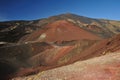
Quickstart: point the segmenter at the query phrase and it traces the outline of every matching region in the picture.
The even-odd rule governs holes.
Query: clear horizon
[[[119,6],[120,0],[77,0],[73,1],[67,0],[59,0],[61,1],[55,0],[23,0],[1,0],[0,3],[0,21],[4,21],[17,20],[32,20],[44,18],[65,13],[71,13],[91,18],[107,19],[114,20],[119,20],[120,22],[120,9],[119,11],[120,5]]]

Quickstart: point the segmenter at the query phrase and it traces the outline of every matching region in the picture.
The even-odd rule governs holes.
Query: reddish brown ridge
[[[60,42],[64,41],[79,40],[85,39],[94,40],[98,40],[101,38],[97,36],[87,31],[86,31],[79,27],[74,25],[74,24],[69,22],[65,20],[60,20],[52,23],[47,24],[49,25],[43,27],[43,29],[41,29],[37,31],[36,31],[33,33],[29,35],[24,39],[23,37],[20,41],[20,42],[33,41],[39,41],[54,42]]]

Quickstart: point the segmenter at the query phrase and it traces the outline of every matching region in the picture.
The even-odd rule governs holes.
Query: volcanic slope
[[[60,66],[61,66],[73,63],[73,62],[89,59],[95,57],[101,56],[109,54],[116,52],[120,52],[120,44],[119,46],[120,41],[119,38],[120,40],[120,35],[118,35],[114,37],[109,39],[105,39],[100,41],[96,41],[96,42],[92,40],[92,41],[85,40],[78,42],[77,42],[73,45],[65,46],[54,48],[50,50],[47,50],[41,53],[31,57],[32,58],[28,58],[28,62],[30,61],[31,64],[37,67],[34,68],[28,68],[28,69],[26,68],[22,70],[17,73],[18,76],[22,76],[37,72],[53,68]],[[40,65],[42,66],[39,66]]]
[[[26,43],[22,43],[24,44],[18,43],[21,45],[16,45],[12,47],[12,46],[1,48],[1,50],[4,55],[4,57],[1,56],[1,57],[3,61],[10,60],[15,62],[15,63],[18,62],[25,64],[23,65],[22,65],[17,64],[17,76],[26,75],[32,74],[40,71],[53,68],[64,65],[72,63],[79,60],[83,60],[98,56],[104,55],[106,54],[105,50],[106,45],[110,44],[110,43],[114,43],[114,45],[116,45],[116,49],[118,47],[119,49],[119,45],[115,43],[114,42],[114,40],[118,40],[116,42],[120,43],[119,42],[119,34],[117,37],[100,41],[100,38],[95,35],[91,34],[92,33],[87,32],[84,30],[67,21],[59,20],[61,21],[56,21],[55,23],[51,23],[44,27],[42,32],[40,28],[37,33],[36,31],[32,34],[31,35],[33,36],[28,36],[25,38],[30,38],[30,42],[29,39],[24,41],[24,40],[22,41]],[[84,36],[83,35],[85,34],[80,34],[82,35],[79,39],[73,36],[73,38],[72,39],[67,36],[70,40],[70,41],[65,38],[65,39],[61,37],[62,35],[58,36],[62,38],[59,41],[59,37],[58,39],[54,38],[54,36],[52,36],[48,34],[50,36],[53,37],[52,40],[53,40],[52,42],[50,37],[50,40],[49,37],[47,39],[45,36],[42,36],[43,38],[45,37],[46,39],[41,40],[40,38],[39,40],[39,35],[40,37],[42,33],[48,32],[46,33],[51,33],[52,30],[60,32],[59,31],[55,29],[57,28],[57,29],[62,26],[59,25],[63,25],[64,22],[65,27],[66,29],[66,26],[65,24],[69,23],[70,26],[74,26],[72,28],[73,30],[79,29],[80,32],[74,32],[77,34],[82,32],[86,34],[87,34],[87,36]],[[54,47],[51,47],[50,49],[44,48],[46,49],[42,51],[38,51],[40,50],[38,49],[42,47],[36,47],[38,46],[31,47],[30,43],[35,44],[33,43],[37,44],[40,42],[48,42],[46,43]],[[7,56],[6,48],[7,49],[9,49],[9,53],[11,54],[15,54],[13,53],[17,51],[15,50],[20,50],[19,53],[20,54],[11,55],[11,57]],[[68,28],[67,29],[69,32],[70,35],[70,30],[71,32],[73,31]],[[23,46],[27,48],[27,50],[24,49]],[[21,53],[22,55],[21,57],[16,55],[20,55]],[[26,54],[27,51],[27,55],[24,55],[22,54]],[[101,48],[101,43],[103,44]],[[18,49],[13,49],[16,47]],[[27,66],[28,67],[23,67],[25,66],[24,65]],[[41,34],[38,34],[40,32]],[[89,35],[91,36],[88,37],[88,36]],[[113,42],[111,42],[112,39]],[[112,47],[113,44],[111,44]],[[16,61],[14,59],[16,58]],[[21,49],[22,47],[22,49],[22,52]],[[35,54],[33,53],[36,52]],[[16,56],[18,57],[17,59]],[[52,29],[51,31],[51,27]],[[36,36],[37,34],[38,36]],[[61,23],[63,24],[60,24]],[[105,48],[102,48],[103,47]],[[114,47],[113,48],[114,50]],[[24,51],[26,52],[23,52]],[[24,59],[25,58],[27,59]],[[8,63],[9,65],[9,62]],[[21,68],[23,69],[20,69]]]
[[[51,79],[55,80],[57,79],[74,80],[72,79],[77,80],[82,78],[84,80],[101,80],[102,77],[102,80],[110,80],[108,79],[116,80],[120,78],[119,75],[120,74],[119,71],[120,70],[119,67],[120,64],[119,63],[120,61],[119,60],[120,44],[119,46],[120,40],[120,35],[117,35],[109,39],[107,39],[101,40],[101,41],[94,44],[90,47],[88,48],[84,51],[76,56],[77,55],[72,56],[72,58],[67,62],[69,63],[75,60],[75,59],[83,60],[88,59],[93,57],[97,57],[97,58],[96,58],[81,62],[81,61],[72,64],[64,67],[54,69],[42,72],[37,75],[27,77],[23,78],[18,78],[16,79],[26,80],[30,78],[34,78],[32,79],[35,80],[39,79],[43,80],[47,78],[47,79]],[[32,70],[28,70],[28,73],[38,69],[39,70],[44,70],[53,68],[53,66],[45,67],[46,66]],[[66,54],[65,55],[62,60],[63,62],[66,61],[66,57],[68,59],[69,56],[65,56],[71,54],[72,53],[68,53],[70,54]],[[60,75],[62,76],[57,76],[56,74]],[[86,75],[88,77],[82,77]],[[101,55],[106,55],[108,56],[103,56]],[[96,56],[101,56],[103,57],[98,57]],[[28,74],[26,73],[21,73],[24,74]],[[59,62],[61,59],[58,60],[58,61]],[[78,73],[79,68],[80,70]],[[71,52],[73,52],[72,50]],[[53,77],[50,77],[51,76]]]
[[[97,42],[99,41],[97,40],[82,40],[78,41],[67,41],[63,43],[57,43],[51,44],[44,42],[36,42],[28,43],[9,45],[1,47],[0,50],[2,54],[0,54],[1,57],[0,58],[1,59],[0,63],[6,64],[6,66],[0,69],[3,70],[9,67],[7,66],[10,65],[11,65],[11,68],[8,69],[11,70],[12,68],[16,71],[10,72],[8,70],[8,74],[5,76],[10,75],[15,73],[18,76],[23,76],[31,74],[34,74],[40,71],[53,68],[60,66],[69,64],[74,62],[78,60],[79,60],[79,58],[73,59],[73,57],[74,57],[81,54],[82,52],[86,50],[90,47]],[[80,57],[83,55],[79,56]],[[73,61],[70,61],[71,60]],[[2,75],[2,72],[1,73]]]
[[[26,38],[26,35],[24,39],[24,36],[19,42],[35,41],[38,41],[43,42],[41,41],[48,42],[52,42],[50,43],[59,42],[57,43],[65,41],[80,40],[84,39],[95,40],[100,40],[100,37],[97,36],[77,26],[76,26],[72,23],[65,20],[60,20],[55,22],[54,22],[47,25],[43,27],[43,29],[38,30],[27,36]]]

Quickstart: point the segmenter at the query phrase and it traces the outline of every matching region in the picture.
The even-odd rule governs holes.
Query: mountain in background
[[[101,19],[95,19],[68,13],[67,14],[63,14],[42,19],[37,20],[25,21],[14,21],[0,22],[0,74],[0,79],[3,80],[7,80],[14,77],[29,76],[33,74],[51,69],[58,67],[65,66],[70,64],[74,66],[73,62],[79,61],[79,62],[88,60],[95,57],[98,57],[111,54],[111,53],[115,53],[120,51],[120,44],[119,46],[120,40],[120,34],[119,36],[120,30],[120,21],[109,20]],[[104,61],[108,61],[107,56],[105,60]],[[103,76],[102,74],[102,79],[106,79]],[[93,79],[96,80],[95,76],[93,76]],[[111,72],[107,73],[103,73],[107,75]],[[97,71],[101,71],[101,67],[100,66],[100,70]],[[23,78],[23,80],[28,80],[24,78]],[[106,65],[108,63],[107,62],[104,64]],[[112,64],[112,61],[109,63]],[[89,65],[93,65],[95,64],[91,64]],[[47,78],[49,79],[49,75]],[[41,80],[45,80],[43,79],[41,78]],[[119,62],[119,60],[116,61]],[[66,71],[65,74],[67,74]],[[102,58],[98,59],[99,60]]]
[[[51,23],[54,23],[55,21],[64,20],[69,22],[75,25],[76,26],[81,28],[102,38],[109,38],[116,34],[119,34],[120,30],[120,21],[107,20],[101,19],[95,19],[82,16],[79,16],[74,14],[66,13],[68,14],[63,14],[55,16],[54,16],[47,18],[37,20],[25,21],[14,21],[0,22],[0,41],[11,42],[15,42],[19,41],[19,39],[26,35],[27,35],[37,30],[39,30],[43,28],[45,26]]]

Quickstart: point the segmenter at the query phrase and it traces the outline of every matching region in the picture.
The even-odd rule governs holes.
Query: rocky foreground
[[[107,55],[99,57],[98,57],[91,59],[88,60],[75,62],[74,64],[71,64],[67,66],[65,66],[58,68],[53,69],[41,72],[36,75],[25,77],[18,77],[11,80],[120,80],[120,53],[112,53]]]

